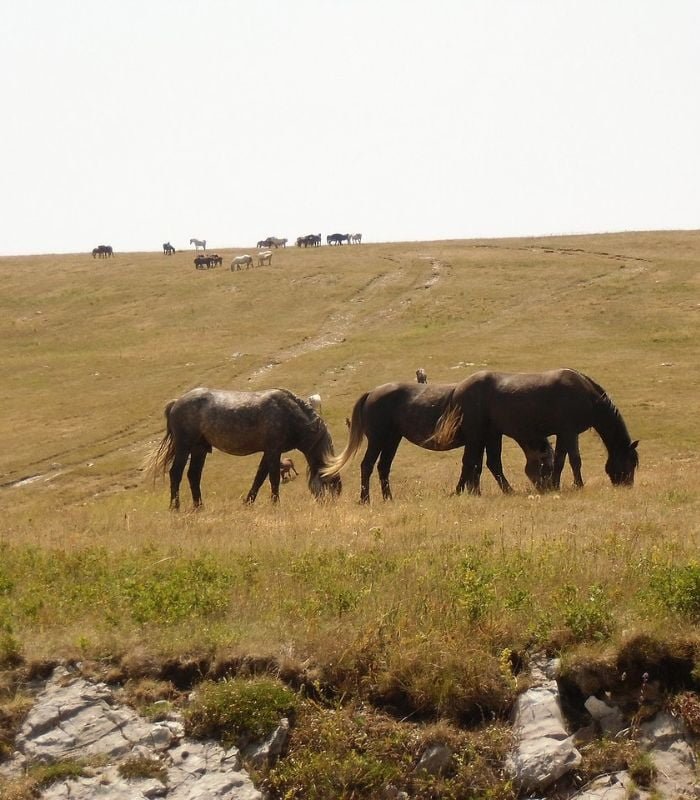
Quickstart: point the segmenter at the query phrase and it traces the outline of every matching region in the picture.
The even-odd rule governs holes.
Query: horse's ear
[[[639,440],[636,440],[632,442],[630,446],[630,449],[636,450],[639,443]]]

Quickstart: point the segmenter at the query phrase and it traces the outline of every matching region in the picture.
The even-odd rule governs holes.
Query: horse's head
[[[637,450],[638,440],[635,440],[628,445],[611,453],[608,458],[605,466],[605,470],[609,477],[613,485],[628,486],[632,486],[634,482],[634,475],[639,463],[639,459]]]
[[[526,462],[525,473],[539,492],[544,492],[553,488],[553,468],[554,452],[548,440],[544,439],[543,441],[531,447],[524,447],[527,461]]]
[[[332,475],[327,477],[322,475],[320,472],[311,471],[309,478],[309,488],[313,495],[318,499],[326,497],[336,497],[340,495],[342,491],[342,482],[339,474]]]

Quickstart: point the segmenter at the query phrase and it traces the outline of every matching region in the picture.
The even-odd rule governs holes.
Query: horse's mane
[[[322,438],[328,440],[328,444],[332,446],[330,434],[326,425],[323,420],[309,402],[285,388],[278,387],[277,391],[281,392],[297,405],[304,415],[309,425],[309,430],[312,435],[310,442],[311,447],[315,449]]]
[[[631,437],[621,413],[605,389],[587,375],[576,370],[572,370],[575,372],[592,386],[598,394],[596,401],[596,406],[605,413],[609,414],[615,425],[623,435],[626,443],[631,442]]]

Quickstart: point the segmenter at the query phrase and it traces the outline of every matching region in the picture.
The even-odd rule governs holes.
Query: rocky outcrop
[[[558,688],[555,678],[558,665],[556,660],[548,661],[543,659],[533,665],[531,672],[532,686],[517,698],[514,710],[513,726],[517,744],[514,750],[507,759],[506,768],[516,784],[527,792],[542,791],[580,764],[581,756],[566,729],[560,704]]]
[[[656,770],[655,789],[660,796],[680,800],[700,798],[700,784],[697,779],[697,765],[695,755],[687,740],[687,732],[680,720],[662,711],[652,719],[640,725],[641,742],[647,748]]]
[[[16,752],[11,762],[0,765],[0,779],[21,775],[28,765],[75,761],[88,762],[83,777],[60,780],[42,790],[42,800],[139,800],[159,798],[170,800],[262,800],[262,794],[254,787],[242,762],[264,771],[285,752],[290,724],[285,718],[265,741],[249,744],[242,753],[236,748],[225,749],[216,742],[189,741],[177,714],[161,722],[147,721],[130,708],[117,703],[110,686],[85,680],[76,673],[59,666],[39,694],[16,739]],[[630,735],[630,722],[606,694],[606,701],[590,695],[584,704],[592,723],[572,737],[568,734],[562,712],[556,678],[559,662],[540,658],[531,668],[530,688],[517,699],[513,720],[516,743],[505,767],[524,794],[543,796],[548,792],[578,800],[657,800],[700,800],[696,758],[689,741],[693,741],[680,719],[663,712],[631,729],[635,739],[647,753],[656,770],[649,789],[638,788],[627,770],[598,777],[576,792],[564,778],[582,762],[576,741],[591,741],[598,732],[610,737]],[[424,749],[415,771],[436,775],[450,771],[456,755],[448,745],[437,742]],[[407,798],[406,793],[387,786],[386,797]],[[141,765],[141,770],[124,769],[135,762]]]
[[[70,674],[65,668],[58,668],[37,699],[17,738],[15,758],[2,770],[5,776],[17,775],[30,763],[52,763],[70,760],[88,760],[104,766],[91,766],[84,777],[56,782],[42,791],[42,800],[92,800],[99,797],[108,800],[142,800],[156,798],[172,800],[259,800],[263,796],[254,787],[242,765],[241,756],[237,748],[224,749],[218,743],[192,741],[185,738],[182,724],[177,719],[152,723],[142,718],[128,707],[115,705],[111,690],[103,683],[94,684]],[[119,768],[130,758],[163,765],[159,777],[125,778]]]

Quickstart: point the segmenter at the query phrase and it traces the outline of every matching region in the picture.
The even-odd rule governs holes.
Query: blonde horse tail
[[[353,409],[351,418],[348,443],[343,451],[336,457],[331,457],[321,473],[324,478],[338,475],[343,468],[354,455],[360,447],[362,443],[364,435],[364,421],[363,416],[364,404],[370,392],[365,392],[357,401]]]
[[[436,450],[445,450],[450,448],[455,440],[462,424],[463,418],[463,413],[459,406],[450,403],[438,420],[437,424],[433,433],[426,442],[431,444]]]
[[[175,454],[174,441],[172,431],[170,424],[170,411],[177,400],[172,400],[165,405],[164,414],[166,421],[166,433],[158,446],[149,454],[145,467],[147,474],[152,478],[153,484],[160,473],[164,475],[172,462]]]

